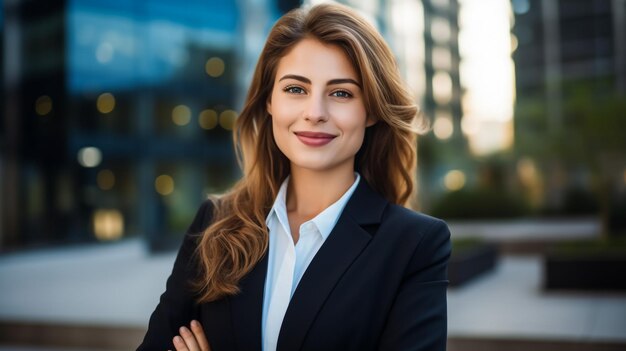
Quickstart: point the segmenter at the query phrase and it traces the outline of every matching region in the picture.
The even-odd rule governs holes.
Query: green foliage
[[[578,187],[570,187],[565,192],[563,214],[568,215],[593,215],[599,213],[599,205],[597,199],[591,191]]]
[[[476,237],[467,237],[463,238],[456,238],[452,239],[452,250],[453,254],[457,253],[474,248],[475,247],[483,245],[486,242],[482,238]]]
[[[518,154],[527,156],[550,163],[556,158],[570,165],[583,165],[600,172],[600,160],[608,154],[612,158],[626,159],[626,138],[622,135],[626,127],[626,97],[614,91],[612,80],[594,80],[590,81],[571,81],[563,84],[562,116],[560,122],[551,125],[545,105],[545,96],[520,96],[516,109],[516,146]]]
[[[446,194],[435,204],[431,212],[434,216],[446,219],[482,219],[513,218],[523,216],[529,213],[528,207],[524,200],[519,196],[514,195],[500,189],[492,188],[478,188],[476,189],[464,189]]]
[[[568,96],[564,103],[564,124],[561,139],[562,149],[566,155],[579,159],[584,156],[587,161],[591,161],[602,153],[618,153],[624,155],[626,148],[626,139],[623,132],[626,128],[626,98],[600,86],[596,89],[590,84],[573,84],[565,90]]]

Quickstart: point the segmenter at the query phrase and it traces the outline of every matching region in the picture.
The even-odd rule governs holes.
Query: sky
[[[461,60],[460,74],[462,87],[466,90],[462,102],[464,115],[462,121],[463,132],[468,136],[471,150],[477,154],[486,154],[513,146],[513,109],[515,97],[514,64],[511,55],[513,45],[511,37],[512,15],[509,0],[460,0],[460,22],[459,45]]]

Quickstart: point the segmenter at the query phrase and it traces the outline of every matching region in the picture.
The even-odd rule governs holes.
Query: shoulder
[[[416,235],[421,236],[433,231],[438,231],[447,230],[447,225],[443,220],[430,216],[426,214],[409,209],[396,204],[389,204],[386,209],[382,219],[382,223],[394,227],[397,231],[411,235]]]
[[[429,256],[428,252],[436,251],[441,248],[445,251],[450,251],[450,232],[447,225],[443,220],[394,204],[390,204],[385,210],[377,236],[381,236],[382,240],[390,242],[398,251],[409,253]]]
[[[407,259],[406,274],[410,275],[420,271],[424,273],[415,279],[419,281],[433,281],[446,279],[445,268],[451,253],[451,236],[448,226],[443,220],[396,205],[390,205],[385,213],[383,222],[385,239],[394,242],[394,253]],[[429,267],[433,268],[431,270],[425,269]]]
[[[216,207],[216,200],[212,198],[208,198],[202,202],[198,209],[190,226],[188,227],[187,234],[200,234],[211,224],[214,214]]]

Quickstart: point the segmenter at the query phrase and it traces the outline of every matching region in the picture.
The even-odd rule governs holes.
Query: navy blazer
[[[278,351],[383,350],[445,350],[447,330],[446,289],[448,284],[447,265],[451,249],[449,230],[444,222],[388,202],[378,194],[362,179],[339,218],[336,225],[308,267],[294,293],[284,317],[278,340]],[[196,304],[188,282],[198,274],[195,263],[191,258],[198,236],[211,222],[213,206],[209,200],[203,203],[185,237],[159,303],[151,317],[146,335],[138,350],[174,350],[172,339],[183,325],[188,326],[193,318],[201,322],[213,351],[260,351],[262,347],[262,316],[264,285],[267,268],[267,254],[240,282],[241,293],[208,303]]]

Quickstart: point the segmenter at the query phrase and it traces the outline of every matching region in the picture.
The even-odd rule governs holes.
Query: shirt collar
[[[356,189],[360,180],[360,176],[358,172],[355,172],[355,181],[347,191],[334,203],[329,206],[308,222],[313,222],[322,236],[324,240],[329,236],[344,208],[350,198]],[[282,183],[273,205],[266,219],[268,226],[272,215],[275,215],[278,220],[287,232],[291,232],[288,230],[289,226],[286,205],[286,198],[288,182],[290,177],[288,176]]]

